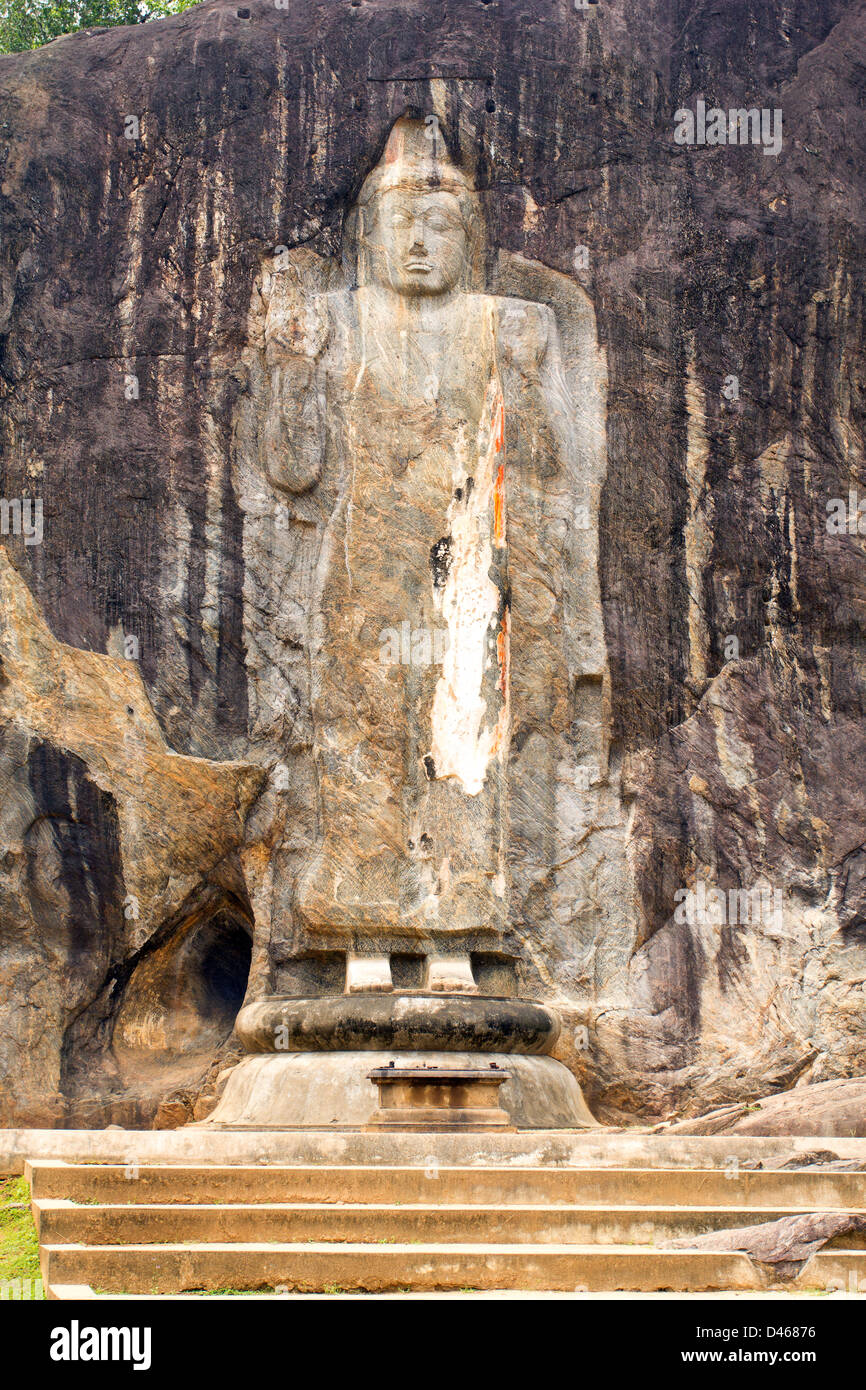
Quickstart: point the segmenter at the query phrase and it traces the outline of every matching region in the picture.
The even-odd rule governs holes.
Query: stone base
[[[369,1077],[370,1071],[395,1061],[395,1053],[367,1051],[320,1053],[272,1053],[247,1056],[236,1066],[212,1115],[197,1128],[204,1129],[297,1130],[360,1129],[368,1125],[377,1107],[377,1089]],[[564,1065],[548,1057],[462,1052],[400,1051],[399,1066],[488,1068],[492,1061],[511,1075],[501,1088],[501,1104],[518,1130],[584,1129],[597,1127],[572,1073]]]
[[[274,1052],[278,1047],[285,1052],[381,1051],[393,1049],[401,1055],[410,1050],[430,1052],[547,1054],[559,1036],[560,1021],[555,1009],[537,1001],[501,997],[417,991],[382,993],[367,990],[349,995],[328,995],[316,998],[273,996],[245,1005],[235,1021],[236,1034],[248,1052]]]

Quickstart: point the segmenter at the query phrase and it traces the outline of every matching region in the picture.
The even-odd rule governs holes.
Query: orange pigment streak
[[[499,754],[508,730],[509,718],[510,610],[506,607],[502,617],[497,638],[497,656],[500,675],[499,687],[505,701],[499,715],[492,743],[492,754]]]
[[[494,490],[494,538],[497,545],[501,547],[504,543],[504,510],[505,498],[504,493],[505,473],[504,464],[500,464]]]
[[[506,608],[501,621],[500,628],[497,638],[497,654],[500,673],[499,687],[503,695],[507,695],[509,674],[509,630],[510,626],[508,609]]]
[[[494,489],[494,540],[498,547],[505,544],[505,470],[504,461],[499,465]],[[505,428],[504,403],[500,394],[496,402],[493,421],[494,433],[494,449],[496,453],[502,452],[504,446]]]

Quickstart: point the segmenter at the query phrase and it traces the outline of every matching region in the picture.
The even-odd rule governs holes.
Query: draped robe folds
[[[266,332],[271,379],[268,443],[275,484],[297,493],[321,480],[331,486],[336,502],[323,532],[309,622],[312,709],[319,804],[320,842],[296,889],[296,910],[309,931],[384,947],[398,939],[503,933],[508,914],[507,777],[515,692],[522,708],[532,683],[536,717],[561,725],[566,701],[550,650],[560,626],[536,557],[546,542],[561,549],[568,544],[567,472],[571,411],[551,309],[528,301],[465,292],[423,307],[373,286],[315,296],[290,323],[273,305]],[[527,670],[511,670],[514,622]],[[538,683],[545,661],[551,678]]]

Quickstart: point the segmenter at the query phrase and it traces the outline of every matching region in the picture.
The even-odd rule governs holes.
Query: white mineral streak
[[[795,513],[790,504],[789,480],[794,456],[794,443],[790,433],[786,433],[767,447],[756,460],[757,473],[760,483],[762,503],[767,514],[775,513],[781,534],[788,537],[788,587],[789,601],[795,613],[800,608],[797,594],[798,574],[798,561]],[[779,570],[774,567],[770,579],[770,598],[767,606],[769,643],[775,650],[785,652],[787,638],[780,622],[779,603],[782,580]]]
[[[684,529],[688,591],[689,673],[696,685],[701,686],[706,682],[709,639],[703,599],[704,574],[712,552],[712,536],[707,522],[706,471],[710,450],[706,429],[705,399],[692,362],[689,362],[686,389],[686,403],[688,416],[686,470],[689,493],[689,513]]]
[[[503,752],[508,724],[508,630],[497,633],[501,592],[490,577],[494,537],[500,547],[505,544],[504,452],[504,405],[500,383],[495,371],[487,387],[478,438],[477,459],[470,496],[466,499],[466,479],[462,479],[463,499],[453,499],[448,513],[451,542],[450,565],[441,598],[443,618],[448,627],[449,641],[432,704],[432,754],[437,778],[457,777],[467,795],[480,793],[491,757]],[[493,661],[499,661],[503,706],[497,718],[491,721],[482,691],[485,673]]]

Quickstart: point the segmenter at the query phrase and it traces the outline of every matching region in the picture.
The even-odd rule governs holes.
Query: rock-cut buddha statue
[[[300,247],[264,275],[253,301],[250,387],[237,436],[243,488],[250,656],[268,693],[252,711],[253,728],[295,757],[299,790],[261,882],[262,937],[276,994],[253,993],[238,1018],[238,1032],[252,1054],[233,1073],[213,1124],[350,1125],[364,1123],[372,1107],[371,1065],[390,1067],[399,1055],[411,1065],[509,1066],[503,1094],[516,1124],[528,1127],[590,1123],[573,1075],[547,1055],[560,1029],[556,1011],[538,1000],[546,972],[525,921],[542,893],[556,914],[558,874],[573,875],[578,858],[565,836],[583,836],[577,765],[599,762],[604,657],[592,526],[602,454],[586,403],[593,397],[594,328],[584,292],[567,277],[508,253],[488,256],[480,197],[447,152],[435,120],[399,119],[345,221],[343,267]],[[276,681],[282,680],[294,712],[290,741],[273,735]],[[292,523],[279,551],[263,478]],[[563,308],[568,350],[562,353],[554,304]]]
[[[343,946],[351,959],[383,961],[378,987],[388,989],[388,952],[410,949],[452,959],[459,989],[473,989],[467,953],[501,946],[509,918],[508,783],[515,719],[547,731],[568,722],[567,678],[560,679],[564,625],[544,570],[544,552],[566,552],[574,522],[574,410],[562,366],[554,312],[546,304],[483,292],[484,240],[479,197],[447,152],[436,122],[401,119],[392,129],[381,160],[365,180],[347,223],[354,282],[301,294],[293,277],[274,275],[264,333],[270,384],[260,452],[274,488],[298,499],[315,488],[325,517],[307,604],[311,710],[317,783],[319,840],[297,882],[293,909],[307,936]]]

